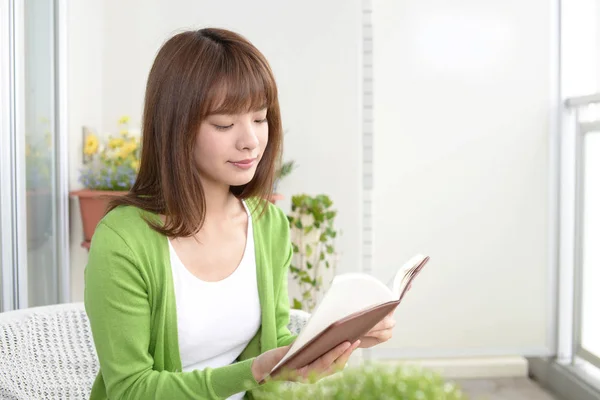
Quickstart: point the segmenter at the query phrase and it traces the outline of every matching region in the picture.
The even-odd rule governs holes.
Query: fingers
[[[394,328],[396,324],[396,322],[393,317],[387,316],[383,319],[383,320],[376,324],[365,336],[372,336],[373,333],[376,332],[384,330],[389,330]]]
[[[307,366],[298,369],[294,371],[284,371],[279,375],[279,379],[284,378],[282,379],[290,381],[317,380],[344,368],[354,350],[360,346],[362,340],[358,340],[353,343],[345,342],[339,345]]]
[[[358,340],[352,344],[345,342],[338,346],[310,364],[297,370],[298,376],[305,379],[319,379],[334,372],[339,369],[344,367],[352,353],[360,344],[360,340]]]
[[[375,338],[379,339],[383,341],[389,340],[392,337],[393,333],[393,329],[395,325],[395,323],[394,323],[390,325],[385,325],[385,327],[381,329],[374,329],[366,334],[365,334],[363,338]]]
[[[362,343],[361,344],[361,348],[369,348],[379,344],[387,341],[392,338],[393,334],[393,330],[389,329],[387,330],[382,330],[370,333],[361,338]]]
[[[269,376],[270,372],[275,365],[286,355],[292,345],[289,345],[270,350],[264,353],[258,357],[252,364],[252,369],[253,375],[258,382],[264,379]]]
[[[364,337],[361,339],[361,343],[360,347],[363,348],[370,348],[377,345],[381,343],[379,339],[371,337]]]
[[[275,362],[279,362],[285,355],[289,350],[291,346],[292,345],[287,345],[289,346],[285,346],[277,348],[273,350],[273,359],[274,359],[278,360]]]
[[[327,353],[313,363],[314,366],[323,370],[327,369],[340,357],[348,350],[351,348],[351,343],[347,342],[343,343]]]
[[[361,343],[361,340],[356,340],[352,345],[349,349],[348,349],[337,359],[329,370],[330,373],[336,372],[343,369],[344,368],[353,352],[358,348]]]
[[[333,349],[310,364],[295,371],[298,378],[306,379],[311,378],[319,379],[323,372],[330,368],[332,364],[348,350],[352,345],[348,342],[344,342]]]

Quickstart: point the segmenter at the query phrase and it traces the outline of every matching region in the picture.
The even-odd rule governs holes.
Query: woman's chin
[[[230,186],[242,186],[247,184],[253,180],[254,176],[254,171],[251,172],[236,174],[236,176],[232,176],[227,180]]]

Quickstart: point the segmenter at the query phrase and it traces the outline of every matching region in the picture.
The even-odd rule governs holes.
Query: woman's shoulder
[[[253,225],[262,230],[265,230],[271,232],[284,232],[289,230],[289,220],[281,208],[270,202],[262,199],[254,198],[246,199],[246,202],[251,212],[253,220]]]
[[[100,222],[116,230],[124,229],[128,230],[135,229],[139,229],[144,226],[147,226],[147,221],[143,218],[147,218],[149,213],[135,206],[123,205],[115,208],[110,211],[104,216]]]
[[[261,200],[255,200],[255,204],[250,208],[253,213],[253,223],[256,250],[262,254],[269,254],[272,259],[272,265],[284,265],[284,262],[288,255],[291,244],[289,222],[285,213],[281,208],[267,201]]]
[[[134,206],[125,205],[116,207],[107,213],[100,221],[93,238],[97,241],[101,239],[108,239],[108,237],[118,237],[124,241],[130,243],[132,239],[144,241],[148,239],[148,235],[156,232],[148,225],[147,219],[152,218],[152,214]]]

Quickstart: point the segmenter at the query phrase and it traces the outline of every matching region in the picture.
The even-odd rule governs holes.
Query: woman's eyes
[[[221,131],[225,131],[233,127],[233,124],[227,125],[228,126],[213,124],[216,129]],[[260,124],[267,122],[267,118],[265,117],[264,119],[256,120],[253,122]]]
[[[214,124],[214,125],[217,130],[221,130],[224,131],[234,126],[232,125],[234,124],[231,124],[227,126],[223,126]]]

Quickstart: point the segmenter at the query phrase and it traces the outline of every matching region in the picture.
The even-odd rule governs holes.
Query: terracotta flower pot
[[[274,204],[278,201],[283,200],[285,197],[281,194],[277,193],[273,193],[270,198],[269,201]]]
[[[84,235],[84,241],[83,246],[88,248],[96,227],[105,214],[109,203],[113,198],[127,194],[127,191],[104,191],[85,189],[71,192],[71,195],[79,198],[80,209]]]

